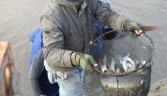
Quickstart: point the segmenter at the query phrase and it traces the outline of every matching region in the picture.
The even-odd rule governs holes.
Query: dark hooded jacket
[[[71,70],[74,68],[71,64],[70,56],[72,52],[78,52],[87,53],[89,47],[89,43],[91,39],[93,33],[93,29],[94,21],[97,20],[104,25],[109,26],[113,28],[118,30],[121,29],[123,24],[125,20],[128,20],[124,17],[118,14],[104,3],[98,0],[81,0],[74,3],[72,3],[68,0],[52,0],[47,4],[45,9],[42,14],[40,21],[40,27],[42,30],[43,38],[43,42],[44,46],[43,47],[44,57],[51,68],[57,71],[66,71]]]

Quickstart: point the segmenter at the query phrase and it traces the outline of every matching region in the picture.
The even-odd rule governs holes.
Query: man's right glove
[[[75,54],[75,58],[76,62],[77,65],[82,67],[84,71],[88,71],[93,73],[94,71],[93,65],[97,63],[96,62],[91,55],[80,53],[82,52],[77,52],[72,54]]]

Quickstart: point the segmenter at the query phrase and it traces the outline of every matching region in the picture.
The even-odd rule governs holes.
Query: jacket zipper
[[[79,11],[77,11],[73,3],[71,3],[76,14],[76,15],[78,18],[80,24],[81,30],[80,30],[82,35],[84,39],[84,46],[82,50],[82,52],[84,52],[87,45],[86,44],[86,36],[85,38],[86,34],[85,36],[86,33],[84,31],[83,25],[84,26],[83,22],[80,18],[79,13]],[[82,5],[81,3],[81,7],[84,7]],[[83,8],[82,10],[84,10]]]

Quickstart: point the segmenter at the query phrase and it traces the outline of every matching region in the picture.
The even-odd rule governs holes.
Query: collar
[[[58,4],[61,5],[66,6],[72,9],[76,12],[78,12],[78,10],[81,11],[79,10],[84,10],[87,5],[86,1],[84,0],[78,0],[77,2],[73,2],[73,3],[67,0],[52,0],[53,2]],[[80,15],[80,12],[79,13]]]

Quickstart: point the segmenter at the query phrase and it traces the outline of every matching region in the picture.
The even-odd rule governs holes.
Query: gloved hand
[[[136,32],[137,35],[141,35],[142,33],[145,33],[145,29],[144,29],[144,26],[142,24],[140,24],[134,21],[129,21],[129,20],[127,20],[125,21],[124,26],[125,29],[129,30],[129,31],[133,31]],[[139,32],[136,32],[136,31],[139,31]],[[136,30],[136,31],[135,30]]]
[[[91,72],[94,72],[94,68],[92,67],[97,66],[97,64],[95,60],[94,61],[93,57],[87,54],[79,53],[81,52],[76,52],[75,55],[76,64],[79,66],[80,66],[84,69],[83,70]]]

